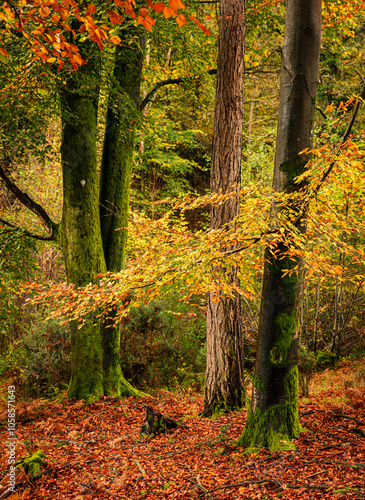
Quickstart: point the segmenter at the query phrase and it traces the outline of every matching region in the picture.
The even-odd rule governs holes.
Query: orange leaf
[[[169,0],[169,3],[172,10],[175,14],[176,15],[177,13],[178,5],[176,0]]]
[[[48,17],[50,13],[50,9],[46,6],[42,6],[39,11],[41,16],[44,17]]]
[[[146,8],[141,8],[139,11],[142,17],[143,15],[144,17],[148,15],[149,14],[149,10]]]
[[[178,25],[180,26],[178,27],[184,26],[182,25],[186,24],[186,20],[184,15],[180,14],[178,15],[176,20]]]
[[[201,23],[195,18],[191,15],[190,18],[190,20],[194,21],[201,30],[209,36],[210,36],[210,31]]]
[[[8,52],[4,49],[0,48],[0,53],[1,53],[6,57],[10,56],[9,55]]]
[[[176,13],[170,8],[172,7],[165,7],[163,13],[166,19],[167,19],[174,15]]]
[[[96,11],[96,5],[92,4],[87,7],[86,12],[88,14],[94,14]]]
[[[152,7],[155,12],[159,13],[164,11],[165,7],[166,7],[164,3],[160,2],[154,3]]]
[[[110,40],[113,44],[119,44],[119,46],[121,42],[121,38],[118,36],[112,36],[111,35]]]

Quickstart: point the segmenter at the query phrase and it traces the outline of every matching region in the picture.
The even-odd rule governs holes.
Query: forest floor
[[[365,498],[365,398],[364,359],[343,361],[336,370],[328,370],[314,376],[309,397],[300,399],[300,421],[305,431],[294,442],[297,450],[288,452],[273,452],[263,449],[257,454],[246,454],[234,444],[241,434],[247,415],[247,409],[209,419],[199,417],[203,407],[203,395],[178,395],[160,390],[151,398],[118,400],[106,397],[87,406],[80,402],[59,402],[40,400],[29,402],[17,402],[16,453],[17,459],[41,449],[48,458],[37,480],[32,480],[23,470],[17,470],[16,482],[19,489],[7,499],[75,499],[79,500],[100,499],[262,499],[346,499]],[[150,439],[140,438],[140,430],[146,414],[146,403],[165,415],[186,424],[169,434],[160,435]],[[4,447],[0,457],[0,500],[8,486],[8,466],[9,448]],[[1,441],[6,444],[9,436],[5,421],[6,395],[0,400]]]

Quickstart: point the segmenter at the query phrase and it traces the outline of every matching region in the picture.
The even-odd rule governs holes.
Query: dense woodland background
[[[134,153],[130,205],[130,224],[147,224],[162,217],[170,206],[158,202],[167,198],[203,195],[209,192],[209,182],[215,86],[215,77],[207,72],[216,66],[217,5],[196,4],[196,13],[210,31],[210,36],[191,23],[177,29],[171,20],[156,16],[156,26],[145,35],[145,56],[141,86],[143,97],[160,81],[179,79],[179,85],[163,85],[144,109],[137,133],[137,145]],[[353,253],[363,249],[363,191],[362,156],[364,111],[360,109],[352,133],[356,151],[349,147],[341,157],[337,171],[321,190],[310,212],[308,263],[301,276],[300,342],[304,356],[311,358],[324,351],[338,357],[364,353],[364,325],[363,261]],[[24,281],[64,282],[65,273],[59,248],[55,244],[34,240],[21,230],[40,232],[38,220],[3,186],[0,201],[1,217],[23,229],[13,230],[5,225],[1,226],[1,371],[12,370],[22,391],[32,396],[54,395],[63,390],[69,379],[69,358],[68,327],[46,319],[49,313],[47,306],[26,305],[27,294],[18,292]],[[25,41],[14,35],[4,41],[10,58],[1,57],[1,165],[22,190],[43,206],[55,222],[60,221],[62,206],[61,188],[59,99],[55,90],[64,83],[62,70],[58,73],[38,60],[32,62],[25,73],[18,72],[29,56]],[[121,361],[128,379],[138,388],[202,388],[205,365],[205,297],[196,285],[191,300],[182,301],[180,286],[170,283],[167,291],[131,310],[121,324]],[[266,189],[271,187],[280,76],[280,48],[283,40],[285,8],[281,1],[261,8],[248,4],[246,36],[242,184],[252,190],[254,199],[268,196]],[[364,81],[363,12],[359,3],[325,2],[319,86],[313,144],[319,159],[329,160],[347,127],[355,98],[360,95]],[[262,268],[263,247],[259,243],[244,253],[241,270],[247,291],[242,302],[245,345],[246,376],[248,381],[254,360]],[[127,264],[139,258],[148,244],[159,250],[158,234],[151,231],[153,239],[141,242],[148,232],[131,228],[128,242]],[[111,47],[102,52],[102,96],[98,116],[101,142],[110,85]],[[194,233],[208,228],[208,210],[204,207],[185,212],[186,230]],[[199,276],[199,269],[189,268],[181,279],[188,281]]]

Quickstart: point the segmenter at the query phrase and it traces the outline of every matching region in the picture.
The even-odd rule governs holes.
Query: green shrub
[[[205,318],[202,312],[198,309],[185,304],[173,304],[166,302],[152,303],[132,309],[128,318],[122,326],[121,361],[123,372],[130,381],[139,388],[154,388],[161,387],[173,389],[179,387],[201,389],[204,381],[205,363]],[[174,305],[174,313],[167,310]]]
[[[11,344],[20,336],[24,323],[23,311],[24,307],[24,299],[18,295],[19,285],[26,280],[31,280],[37,275],[38,267],[36,260],[36,245],[35,240],[26,235],[23,230],[4,227],[0,225],[0,352],[6,352]],[[3,357],[0,363],[4,365]]]
[[[334,354],[330,352],[322,351],[317,351],[316,356],[316,358],[315,367],[317,371],[321,371],[326,369],[327,368],[331,368],[336,366],[337,360],[337,356]]]
[[[53,397],[69,382],[70,374],[70,351],[69,332],[67,327],[61,326],[53,321],[44,321],[43,315],[37,314],[28,328],[23,332],[21,337],[13,348],[13,352],[8,364],[19,372],[17,382],[19,390],[23,393],[33,397],[45,396],[46,397]]]

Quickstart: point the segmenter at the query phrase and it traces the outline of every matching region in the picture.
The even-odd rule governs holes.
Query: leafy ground
[[[301,423],[305,430],[295,443],[296,451],[275,453],[262,449],[258,455],[246,454],[233,444],[240,435],[247,415],[247,410],[204,420],[198,416],[203,407],[202,395],[179,396],[160,390],[155,397],[140,399],[129,398],[122,401],[106,397],[86,407],[82,402],[54,402],[38,401],[17,404],[17,459],[40,449],[49,457],[37,480],[31,480],[22,470],[17,473],[18,490],[9,499],[162,499],[278,499],[342,499],[365,498],[365,397],[363,360],[343,362],[337,371],[329,370],[316,376],[312,386],[312,395],[300,401]],[[151,439],[140,438],[140,429],[144,420],[146,403],[165,415],[186,424],[168,435],[161,435]],[[1,478],[0,500],[7,486],[7,451],[0,456]],[[4,398],[1,402],[1,441],[6,444],[7,434],[4,424]]]

